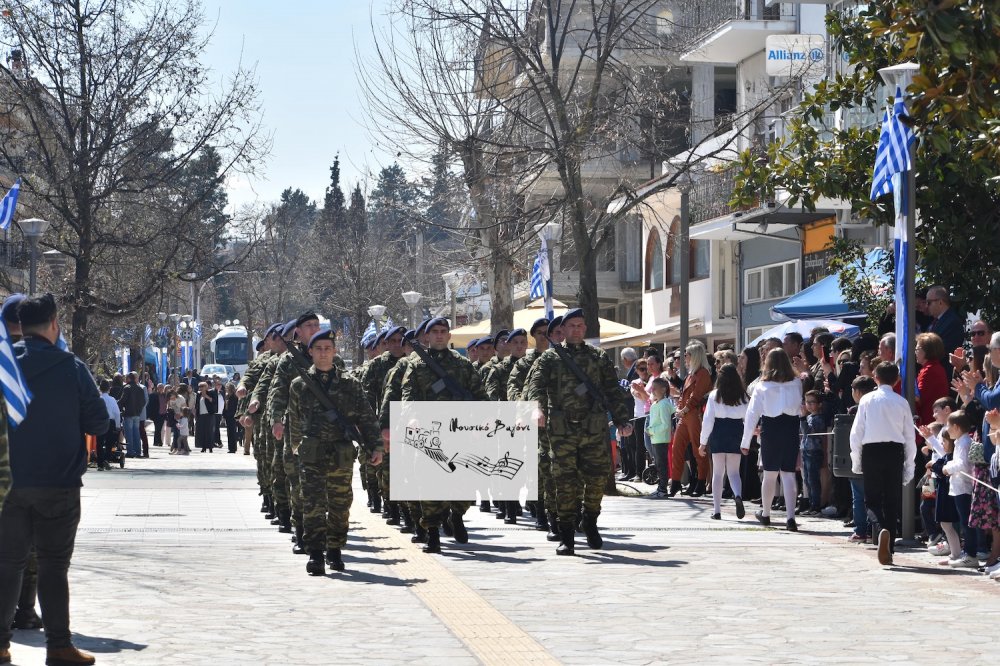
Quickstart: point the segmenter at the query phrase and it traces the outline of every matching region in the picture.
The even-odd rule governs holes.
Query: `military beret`
[[[562,316],[555,316],[549,323],[547,327],[547,333],[550,337],[554,333],[555,329],[562,326],[564,320]]]
[[[293,319],[285,323],[282,328],[280,334],[282,338],[287,338],[293,335],[296,327],[297,327],[297,320]]]
[[[418,331],[410,329],[406,331],[403,336],[403,342],[412,342],[416,337]]]
[[[466,349],[471,349],[477,347],[478,343],[479,343],[479,339],[474,338],[469,341],[466,346]]]
[[[419,324],[415,330],[417,337],[425,333],[427,326],[431,320],[429,318],[424,320]]]
[[[489,336],[478,339],[477,347],[490,346],[494,346],[493,337]]]
[[[4,300],[2,307],[2,318],[5,323],[19,323],[17,312],[17,307],[27,296],[22,293],[13,293]]]
[[[265,341],[265,340],[261,339],[263,340],[258,341],[255,346],[255,350],[259,352],[263,348]]]
[[[450,331],[450,324],[448,319],[443,317],[437,317],[430,320],[427,324],[425,328],[425,332],[430,330],[433,326],[444,326]]]
[[[284,324],[280,322],[276,322],[269,326],[266,330],[264,334],[264,339],[269,338],[275,335],[280,335],[283,328]]]
[[[384,342],[387,336],[387,331],[383,331],[376,336],[373,346],[377,346],[376,347]]]
[[[547,327],[550,322],[547,318],[543,317],[535,320],[531,326],[529,330],[529,335],[534,335],[536,330],[541,327]]]
[[[370,350],[374,348],[375,336],[370,334],[361,339],[360,347],[366,350]]]
[[[296,327],[306,322],[313,320],[319,321],[319,318],[317,314],[311,311],[301,314],[295,321],[295,325]]]
[[[527,331],[522,328],[517,328],[509,332],[507,339],[508,342],[518,336],[523,336],[527,337]]]
[[[312,348],[315,343],[321,340],[329,340],[335,343],[335,332],[330,328],[322,328],[311,337],[308,343],[308,348]]]
[[[404,326],[396,326],[388,331],[385,335],[385,341],[397,334],[405,334],[407,330]]]
[[[582,308],[576,308],[568,311],[562,316],[562,323],[565,324],[570,320],[574,318],[584,318],[584,314]]]

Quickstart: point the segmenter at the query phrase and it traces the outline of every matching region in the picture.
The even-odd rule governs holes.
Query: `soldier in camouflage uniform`
[[[324,548],[326,561],[334,570],[341,571],[345,568],[340,551],[346,546],[349,523],[349,511],[353,496],[351,485],[356,452],[353,444],[341,424],[330,422],[325,415],[327,409],[306,385],[303,377],[296,377],[291,384],[288,403],[290,446],[296,453],[302,487],[304,532],[303,539],[310,556],[306,571],[311,575],[325,575]],[[374,414],[359,384],[333,363],[336,353],[333,334],[328,328],[311,337],[308,347],[314,361],[308,373],[328,395],[342,418],[356,426],[363,441],[359,442],[368,452],[371,463],[377,467],[382,461],[383,443]]]
[[[485,380],[490,365],[495,353],[493,336],[487,336],[479,339],[477,346],[478,362],[476,369],[480,375],[481,379]]]
[[[263,500],[262,512],[266,512],[270,509],[268,500],[270,492],[264,467],[265,436],[260,431],[261,413],[251,414],[248,409],[252,394],[258,384],[265,369],[273,354],[274,340],[282,324],[275,323],[266,329],[263,338],[258,345],[258,356],[249,363],[237,389],[237,396],[239,400],[237,407],[237,415],[245,429],[250,434],[257,470],[258,483]]]
[[[287,508],[283,509],[279,506],[279,532],[290,533],[294,531],[297,544],[302,530],[302,506],[297,463],[294,459],[294,452],[288,441],[290,435],[285,420],[291,382],[298,376],[291,353],[286,350],[277,363],[268,393],[267,412],[275,442],[275,451],[272,466],[274,473],[274,495],[287,503]],[[296,345],[305,355],[306,347],[303,341],[308,341],[320,330],[319,316],[312,312],[306,312],[296,319],[291,341],[285,344]]]
[[[518,361],[523,358],[527,350],[527,332],[521,327],[510,332],[502,343],[502,353],[506,355],[492,366],[485,383],[485,389],[491,400],[504,401],[509,400],[507,388],[509,378],[514,365]],[[498,519],[502,518],[506,524],[516,524],[517,516],[522,515],[522,508],[519,501],[513,500],[500,502],[500,509],[496,516]]]
[[[582,310],[574,309],[563,316],[563,327],[566,337],[564,348],[592,383],[604,396],[610,415],[586,393],[580,394],[577,389],[581,382],[553,348],[540,355],[525,390],[524,398],[539,402],[538,424],[548,429],[561,542],[556,554],[574,555],[575,513],[582,475],[583,493],[583,528],[590,548],[600,548],[603,542],[596,526],[603,493],[611,462],[608,441],[608,423],[609,415],[624,436],[628,436],[632,429],[625,399],[612,362],[605,352],[584,342],[586,330]]]
[[[383,441],[388,442],[390,433],[390,411],[392,402],[401,400],[403,377],[413,354],[412,340],[416,338],[417,330],[405,332],[401,345],[402,356],[390,370],[386,378],[380,404],[377,410]],[[393,506],[398,506],[399,516],[390,516],[387,524],[398,525],[401,518],[403,525],[400,530],[403,533],[424,533],[422,528],[414,522],[419,520],[419,502],[393,502]],[[383,457],[383,462],[380,468],[381,491],[387,502],[390,497],[390,452],[387,447]]]
[[[381,513],[382,505],[378,475],[375,467],[368,462],[367,451],[362,447],[358,451],[358,459],[363,488],[367,491],[367,506],[372,513]],[[385,340],[388,329],[379,333],[376,337],[372,349],[373,357],[365,365],[361,378],[368,372],[368,368],[386,351]]]
[[[541,354],[548,349],[549,343],[546,334],[550,320],[541,317],[534,322],[528,332],[535,342],[535,349],[528,352],[513,364],[507,383],[507,391],[508,399],[515,401],[521,400],[524,387],[530,371]],[[555,512],[554,491],[550,490],[551,480],[551,472],[544,430],[539,428],[538,465],[538,498],[534,505],[535,527],[554,535],[557,529],[555,525],[550,526],[546,514],[547,505],[551,504],[549,511],[554,518]]]
[[[387,376],[403,355],[402,340],[406,331],[404,327],[398,326],[385,332],[383,338],[383,344],[386,350],[368,364],[361,378],[362,387],[372,409],[377,415],[381,406],[384,388]],[[372,511],[377,513],[375,506],[380,503],[376,499],[381,498],[383,512],[388,518],[389,524],[398,525],[400,521],[399,507],[389,501],[389,467],[386,453],[383,457],[383,464],[377,467],[376,484],[368,487],[369,500],[372,504]]]
[[[478,400],[488,400],[480,378],[468,360],[457,352],[448,348],[451,335],[448,320],[441,318],[430,320],[425,329],[429,345],[427,352],[459,385],[470,392]],[[456,542],[465,544],[469,538],[462,518],[472,502],[456,502],[429,501],[421,503],[421,524],[427,532],[427,543],[423,550],[429,553],[440,553],[439,527],[447,513],[451,512],[450,525]],[[445,401],[462,399],[446,389],[436,394],[432,387],[440,378],[420,357],[412,357],[402,381],[402,402],[425,401]]]
[[[278,503],[273,495],[275,483],[273,465],[275,442],[268,412],[266,408],[270,386],[279,360],[287,347],[283,336],[285,329],[289,329],[289,336],[294,327],[295,319],[280,326],[276,331],[277,335],[273,336],[271,346],[271,354],[265,364],[258,381],[251,394],[246,413],[253,415],[259,414],[258,423],[258,440],[263,450],[261,463],[265,483],[264,487],[270,510],[266,516],[274,519],[273,524],[280,524],[280,519],[276,518]]]

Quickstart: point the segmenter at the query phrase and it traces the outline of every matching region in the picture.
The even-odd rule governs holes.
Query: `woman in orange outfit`
[[[697,469],[697,479],[692,478],[688,488],[683,494],[696,497],[705,494],[709,465],[707,456],[701,454],[699,450],[703,408],[712,386],[710,367],[705,348],[701,342],[695,341],[688,345],[684,354],[684,359],[688,372],[678,401],[677,424],[671,446],[671,483],[669,496],[674,496],[681,488],[681,482],[687,449],[691,446]]]

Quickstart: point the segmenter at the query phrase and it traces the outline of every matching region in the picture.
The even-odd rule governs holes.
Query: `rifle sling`
[[[305,362],[306,360],[301,351],[295,348],[292,342],[287,348],[293,360],[296,370],[306,386],[326,410],[324,416],[332,423],[337,423],[343,430],[345,436],[349,439],[360,443],[364,441],[360,431],[355,424],[344,418],[337,409],[330,397],[321,387],[316,379],[308,374],[308,366]]]

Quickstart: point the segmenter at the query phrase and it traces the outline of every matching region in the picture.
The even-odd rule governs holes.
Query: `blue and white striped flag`
[[[25,418],[32,397],[15,356],[12,347],[7,329],[4,323],[0,319],[0,383],[6,404],[9,422],[12,428],[18,426]]]
[[[59,335],[56,342],[56,347],[63,351],[69,351],[68,344],[63,335],[62,331],[60,331]]]
[[[396,326],[391,318],[392,317],[387,317],[386,321],[382,328],[379,332],[386,332],[390,330]]]
[[[378,335],[378,330],[375,321],[372,319],[367,327],[364,331],[361,337],[361,345],[365,346]]]
[[[902,89],[897,85],[893,107],[885,113],[877,149],[871,196],[873,201],[886,194],[893,193],[895,210],[894,243],[896,322],[896,359],[900,361],[902,387],[915,379],[906,375],[910,350],[909,329],[911,306],[907,298],[907,285],[915,278],[908,269],[912,264],[910,257],[912,249],[907,233],[907,217],[909,198],[913,193],[908,192],[906,173],[913,167],[912,150],[915,140],[915,133],[901,120],[907,116]]]
[[[195,341],[200,341],[202,333],[201,322],[196,320],[192,325],[192,339]]]
[[[548,278],[547,261],[547,254],[544,243],[537,253],[533,266],[530,281],[529,300],[534,300],[545,297],[545,283]]]
[[[150,344],[153,332],[151,325],[147,324],[145,327],[141,346],[145,347]]]
[[[16,208],[21,181],[19,177],[8,192],[0,202],[0,230],[7,230],[10,226],[13,220]]]

